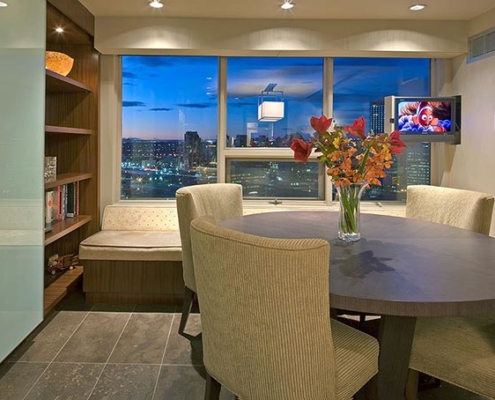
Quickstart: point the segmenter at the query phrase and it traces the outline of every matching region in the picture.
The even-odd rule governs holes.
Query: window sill
[[[279,211],[338,211],[339,207],[338,203],[334,202],[330,205],[326,205],[322,203],[313,205],[305,204],[288,204],[290,203],[274,205],[265,203],[261,204],[251,203],[251,204],[244,202],[244,215],[264,212]],[[361,202],[361,213],[366,213],[404,217],[405,215],[405,203],[391,203],[369,202]]]

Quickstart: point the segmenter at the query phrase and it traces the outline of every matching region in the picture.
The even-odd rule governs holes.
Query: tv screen
[[[390,131],[397,130],[401,132],[404,141],[415,142],[448,142],[454,144],[460,144],[460,136],[461,96],[445,97],[440,97],[388,96],[384,98],[384,108],[385,128]]]
[[[436,99],[432,101],[412,99],[396,99],[396,129],[404,133],[437,134],[449,134],[455,132],[455,118],[453,112],[455,110],[454,99]]]

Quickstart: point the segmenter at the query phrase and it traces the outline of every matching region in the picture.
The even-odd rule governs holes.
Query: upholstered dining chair
[[[277,239],[254,236],[217,226],[210,217],[200,217],[191,223],[191,234],[197,291],[201,312],[203,360],[207,372],[206,399],[217,399],[222,385],[243,400],[280,399],[289,400],[351,399],[377,372],[379,345],[375,338],[329,318],[329,243],[321,239]]]
[[[418,373],[421,372],[438,379],[461,387],[473,392],[495,399],[495,318],[418,318],[411,352],[406,396],[407,400],[416,400],[418,384]],[[417,218],[428,221],[441,223],[489,235],[494,203],[494,197],[486,193],[450,188],[420,185],[407,187],[406,217]]]
[[[418,378],[419,371],[423,373],[493,400],[495,399],[495,318],[418,318],[410,358],[406,397],[407,400],[417,400]]]
[[[411,185],[407,187],[406,217],[419,219],[466,229],[488,235],[490,230],[494,201],[494,197],[488,194],[474,191],[443,187],[423,185]]]
[[[193,257],[192,257],[190,233],[190,224],[193,219],[205,215],[210,215],[218,221],[236,217],[243,215],[242,190],[242,186],[237,184],[223,183],[216,183],[184,187],[176,191],[177,210],[182,249],[183,278],[185,285],[185,289],[181,319],[179,327],[179,333],[183,334],[188,319],[195,296],[196,288]]]

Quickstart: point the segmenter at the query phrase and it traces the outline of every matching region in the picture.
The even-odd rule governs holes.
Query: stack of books
[[[47,226],[53,222],[51,221],[62,220],[79,215],[79,182],[67,183],[69,184],[60,185],[54,190],[45,191],[45,220]]]

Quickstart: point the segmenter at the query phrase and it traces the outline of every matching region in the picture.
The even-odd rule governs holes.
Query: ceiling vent
[[[468,61],[473,62],[486,57],[495,55],[495,27],[478,35],[469,38],[468,51]]]

